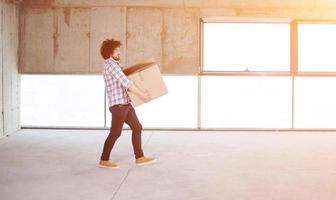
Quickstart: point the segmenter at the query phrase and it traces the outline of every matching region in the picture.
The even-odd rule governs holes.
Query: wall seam
[[[1,73],[2,79],[1,78],[2,96],[1,94],[2,102],[2,125],[3,131],[2,135],[5,136],[5,125],[4,121],[5,117],[4,108],[4,74],[3,76],[4,72],[3,51],[4,48],[3,47],[4,43],[3,45],[3,31],[4,33],[3,28],[4,28],[3,26],[4,22],[3,24],[4,17],[3,13],[4,5],[3,7],[4,3],[1,8],[1,17],[2,15],[1,22],[1,28],[2,26],[1,33],[1,50],[2,48],[1,54],[2,60],[1,58],[2,71],[2,75]]]

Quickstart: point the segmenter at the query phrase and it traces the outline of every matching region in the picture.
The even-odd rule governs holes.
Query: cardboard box
[[[151,59],[149,60],[126,68],[122,70],[128,78],[142,91],[147,91],[152,99],[158,98],[159,97],[167,93],[168,91],[164,82],[162,78],[161,73],[158,66],[154,61],[154,60]],[[128,94],[132,102],[133,106],[138,106],[144,103],[136,94],[129,92],[128,93]]]

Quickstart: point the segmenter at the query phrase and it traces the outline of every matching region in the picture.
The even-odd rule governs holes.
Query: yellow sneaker
[[[99,163],[98,167],[105,168],[119,168],[119,166],[115,163],[111,161],[107,160],[109,161],[105,161],[101,160]]]
[[[137,159],[136,158],[136,163],[139,167],[140,166],[148,164],[153,163],[157,160],[154,158],[146,157],[142,156],[144,157],[141,157]]]

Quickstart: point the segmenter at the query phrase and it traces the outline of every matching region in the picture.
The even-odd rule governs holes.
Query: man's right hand
[[[148,91],[142,92],[137,86],[132,83],[130,87],[127,89],[131,92],[132,92],[138,96],[142,101],[146,103],[150,101],[151,99],[150,95],[149,95]]]
[[[143,92],[140,96],[141,100],[145,102],[146,103],[150,101],[151,99],[151,98],[148,92],[146,91],[147,92]]]

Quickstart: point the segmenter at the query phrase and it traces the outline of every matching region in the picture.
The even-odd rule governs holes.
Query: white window
[[[299,24],[298,27],[298,70],[301,71],[329,72],[336,72],[336,58],[335,54],[336,50],[336,24]]]
[[[96,75],[21,75],[21,125],[24,126],[73,127],[104,127],[104,81],[102,76]]]
[[[336,128],[336,93],[334,92],[336,89],[336,77],[295,77],[295,86],[294,117],[294,128]]]
[[[291,102],[292,98],[291,93],[291,77],[274,77],[238,76],[202,76],[201,103],[201,127],[204,128],[291,128]]]
[[[204,62],[203,69],[205,71],[285,71],[290,71],[290,25],[287,23],[204,23],[203,32],[203,58]]]

